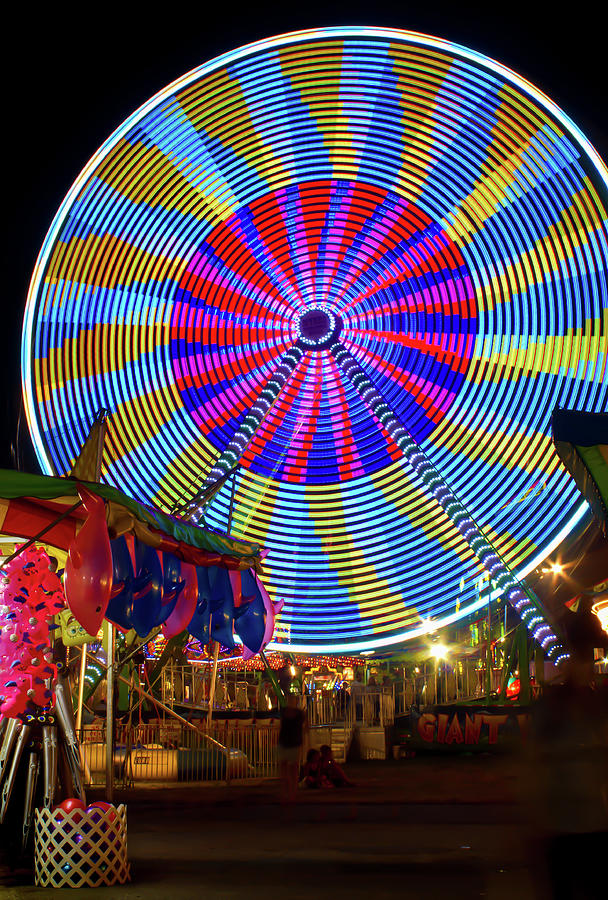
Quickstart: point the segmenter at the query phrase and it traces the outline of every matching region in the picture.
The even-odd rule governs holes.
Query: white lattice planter
[[[129,879],[129,864],[127,858],[127,832],[126,807],[122,805],[105,812],[99,809],[66,811],[59,809],[52,811],[46,809],[36,810],[35,827],[35,885],[58,888],[64,887],[103,886],[126,883]]]

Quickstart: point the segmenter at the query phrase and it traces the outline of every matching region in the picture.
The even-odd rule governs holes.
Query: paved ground
[[[399,897],[427,900],[484,897],[496,900],[535,898],[529,867],[529,839],[516,759],[485,756],[439,758],[425,757],[400,761],[360,763],[346,768],[357,784],[354,788],[322,792],[300,791],[293,807],[282,806],[276,782],[140,789],[116,797],[128,803],[129,858],[132,864],[132,882],[129,886],[96,889],[94,896],[102,900],[188,900],[192,898],[315,898],[378,898]],[[12,872],[7,858],[0,867],[0,897],[4,900],[38,899],[57,896],[57,891],[32,887],[27,871]],[[91,897],[90,889],[71,889],[69,898]]]

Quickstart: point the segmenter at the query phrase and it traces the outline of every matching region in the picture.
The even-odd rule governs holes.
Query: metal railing
[[[378,726],[383,727],[393,724],[395,715],[395,700],[392,687],[382,687],[375,689],[367,688],[352,694],[346,698],[341,697],[337,692],[329,692],[313,696],[308,696],[306,707],[309,725],[313,727],[347,723],[353,726]]]
[[[363,694],[361,725],[369,727],[374,726],[385,727],[393,724],[395,717],[395,703],[392,689],[386,689],[372,692],[368,691]]]
[[[482,698],[486,695],[486,676],[484,667],[480,667],[474,660],[455,668],[443,665],[438,672],[432,666],[426,671],[395,683],[394,687],[395,709],[397,715],[407,714],[412,706],[420,707],[437,703],[465,702]],[[496,692],[500,686],[501,669],[491,669],[491,691]]]
[[[305,707],[308,720],[308,724],[312,727],[322,725],[327,725],[338,722],[342,722],[349,713],[351,706],[347,699],[342,699],[334,691],[319,693],[315,695],[307,695],[305,698],[306,702]]]
[[[278,725],[270,720],[266,723],[242,723],[231,719],[220,723],[214,722],[209,730],[202,726],[198,732],[175,723],[164,723],[130,726],[118,726],[115,734],[114,771],[115,783],[127,787],[152,781],[195,782],[205,781],[224,782],[247,778],[274,777],[278,775],[277,749]],[[90,775],[90,784],[100,784],[105,782],[105,728],[85,726],[80,733],[83,760]]]
[[[178,665],[171,662],[164,665],[160,678],[160,691],[162,702],[170,706],[176,705],[207,710],[211,688],[211,668],[193,665]],[[258,686],[246,680],[242,673],[224,672],[222,677],[216,680],[213,703],[213,709],[250,710],[248,709],[268,709],[266,698],[262,696]]]

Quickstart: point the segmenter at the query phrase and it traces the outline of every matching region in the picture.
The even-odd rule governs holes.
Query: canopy
[[[557,408],[553,413],[552,422],[553,440],[559,457],[572,476],[577,486],[590,505],[606,537],[608,537],[608,413],[590,413]]]
[[[85,515],[82,507],[71,509],[79,501],[78,484],[84,484],[90,491],[104,498],[109,536],[113,539],[125,534],[133,534],[143,542],[157,549],[169,552],[186,562],[196,565],[217,565],[230,569],[254,569],[261,572],[261,546],[186,523],[155,508],[142,504],[113,487],[104,484],[67,477],[46,476],[0,469],[0,532],[21,537],[31,537],[48,527],[43,537],[45,543],[67,550]]]

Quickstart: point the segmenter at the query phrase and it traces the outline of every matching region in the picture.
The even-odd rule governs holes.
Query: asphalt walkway
[[[116,801],[127,802],[129,855],[132,866],[132,883],[123,887],[97,888],[93,895],[101,900],[184,900],[202,897],[212,900],[272,898],[385,898],[397,896],[425,900],[485,897],[494,900],[525,900],[535,897],[530,869],[530,843],[518,761],[512,757],[457,756],[448,758],[422,757],[409,760],[358,763],[345,767],[357,786],[343,790],[300,791],[293,806],[282,805],[278,783],[270,781],[201,786],[154,786],[117,794]],[[34,888],[27,870],[12,871],[7,858],[0,868],[0,898],[14,900],[57,897],[57,890]],[[91,897],[91,889],[70,889],[69,898]]]

